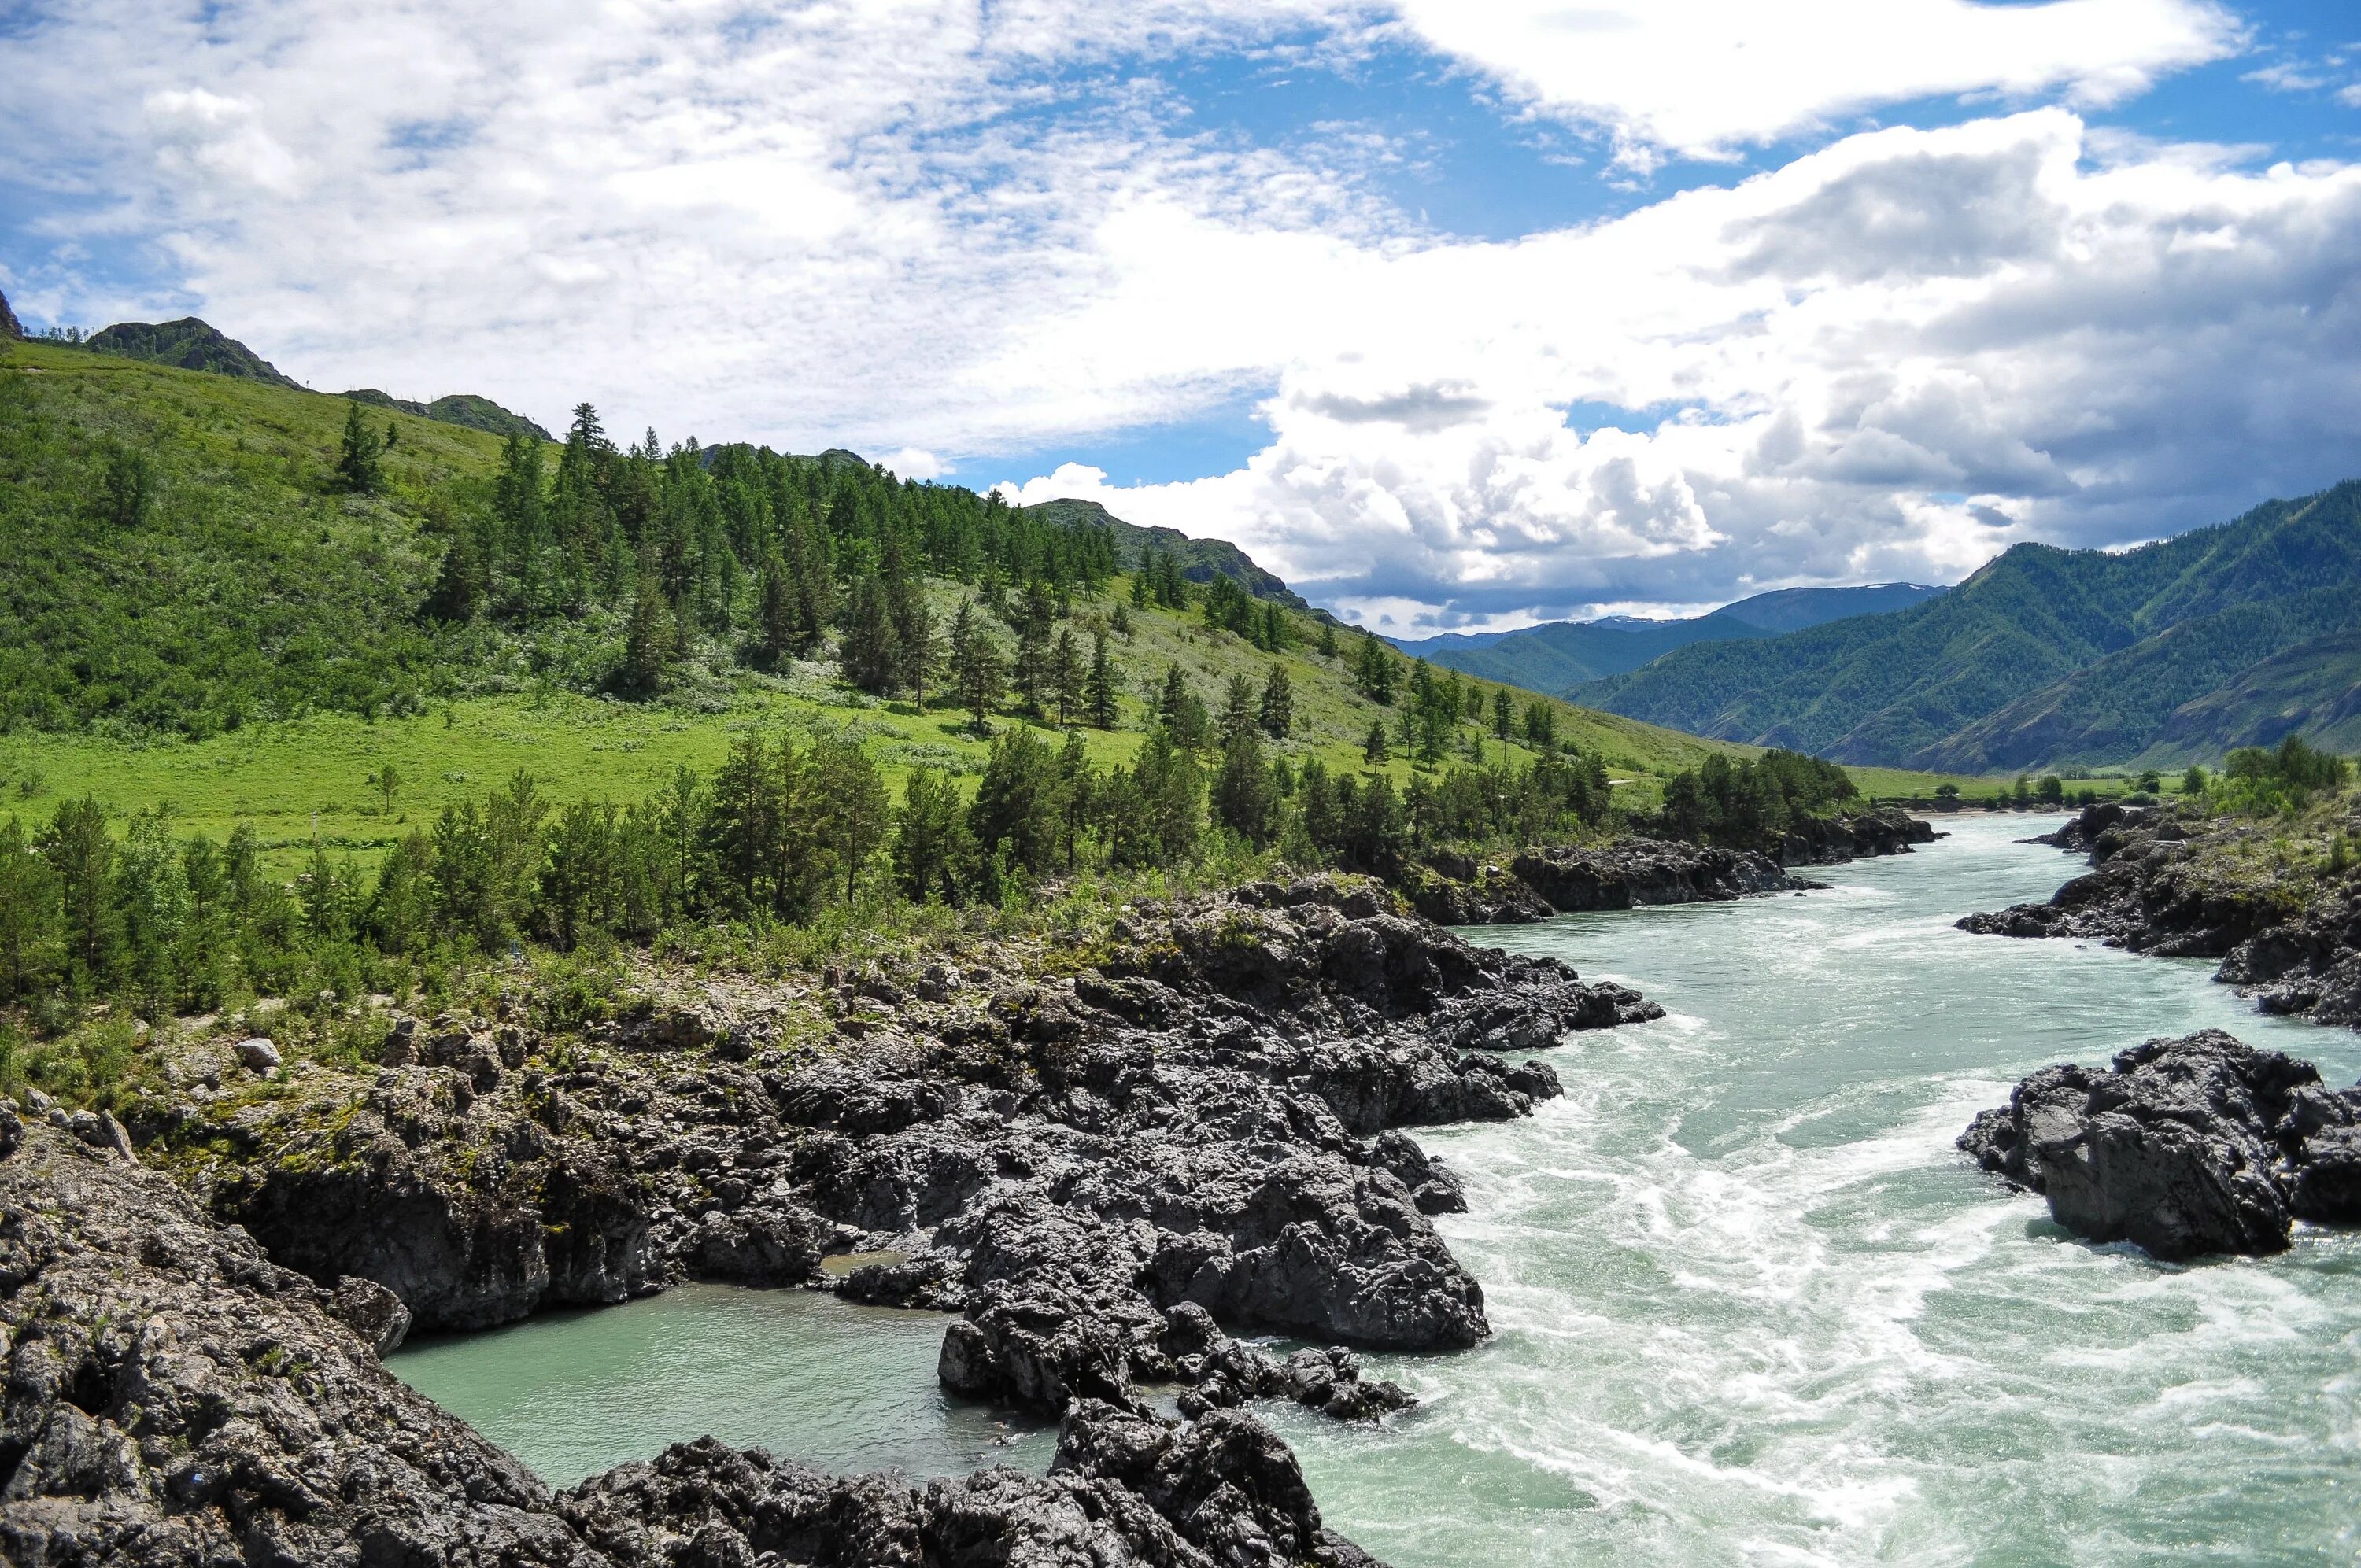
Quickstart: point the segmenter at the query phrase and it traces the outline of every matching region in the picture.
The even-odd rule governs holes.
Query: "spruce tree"
[[[1082,707],[1084,695],[1085,674],[1078,641],[1070,628],[1060,628],[1049,654],[1048,664],[1049,684],[1054,699],[1059,725],[1063,729],[1071,723],[1074,713]]]
[[[1373,720],[1365,740],[1364,751],[1366,763],[1373,767],[1382,766],[1388,762],[1389,756],[1389,743],[1383,720]]]
[[[1275,823],[1277,802],[1272,776],[1265,760],[1257,729],[1250,723],[1230,734],[1224,743],[1222,761],[1212,787],[1212,804],[1215,817],[1224,826],[1258,847],[1268,841]]]
[[[1106,633],[1094,634],[1092,662],[1086,684],[1086,708],[1089,723],[1101,729],[1113,729],[1118,722],[1118,708],[1114,671],[1110,658]]]
[[[463,526],[456,532],[443,557],[435,584],[425,605],[429,615],[434,620],[462,625],[473,620],[478,610],[479,568],[473,545],[471,530]]]
[[[1504,687],[1497,687],[1493,690],[1491,706],[1493,732],[1502,747],[1502,766],[1507,766],[1507,750],[1512,729],[1513,707],[1508,690]]]
[[[1317,651],[1323,658],[1334,659],[1338,652],[1333,622],[1323,618],[1321,622],[1321,627]]]
[[[379,460],[382,438],[365,422],[359,402],[348,402],[348,411],[337,467],[338,479],[346,489],[356,493],[367,493],[378,489],[381,477]]]
[[[1274,662],[1268,669],[1260,700],[1258,718],[1262,730],[1273,740],[1284,739],[1291,730],[1293,715],[1291,683],[1285,667]]]

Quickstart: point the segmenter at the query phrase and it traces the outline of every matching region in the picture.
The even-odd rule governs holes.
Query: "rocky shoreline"
[[[1405,893],[1421,915],[1442,925],[1499,925],[1531,923],[1566,914],[1730,900],[1783,892],[1816,889],[1823,884],[1790,875],[1790,868],[1836,864],[1860,858],[1905,853],[1938,837],[1931,824],[1898,807],[1883,807],[1845,817],[1803,818],[1783,832],[1768,852],[1632,837],[1591,847],[1554,847],[1526,850],[1502,864],[1484,864],[1469,857],[1443,854],[1403,881]]]
[[[392,1032],[368,1075],[312,1069],[247,1094],[259,1051],[136,1113],[32,1128],[5,1166],[15,1240],[4,1309],[12,1381],[0,1455],[10,1561],[204,1560],[201,1540],[288,1561],[701,1561],[995,1562],[1017,1541],[1086,1542],[1098,1562],[1362,1562],[1323,1529],[1286,1449],[1235,1406],[1279,1396],[1352,1420],[1409,1404],[1401,1389],[1363,1379],[1351,1348],[1457,1349],[1488,1334],[1481,1294],[1427,1218],[1464,1206],[1456,1183],[1402,1128],[1521,1115],[1559,1089],[1546,1063],[1507,1057],[1659,1012],[1634,992],[1466,942],[1395,910],[1382,890],[1323,877],[1130,911],[1097,946],[1018,976],[933,964],[912,975],[830,976],[829,1034],[815,1040],[741,997],[650,1008],[574,1039],[545,1038],[518,1018],[453,1017]],[[951,1390],[1063,1415],[1059,1465],[1048,1481],[991,1471],[961,1485],[846,1480],[702,1444],[549,1499],[520,1467],[400,1387],[375,1361],[411,1328],[480,1328],[553,1305],[619,1301],[687,1277],[838,1288],[863,1301],[950,1310],[939,1372]],[[796,1558],[794,1518],[909,1552]],[[264,1430],[249,1433],[209,1389],[260,1377]],[[1282,1362],[1234,1335],[1274,1331],[1321,1343]],[[1156,1417],[1139,1387],[1180,1384],[1184,1422]],[[412,1512],[380,1532],[388,1486]],[[181,1179],[134,1168],[133,1142]]]
[[[2037,840],[2088,856],[2092,870],[2066,883],[2048,901],[1967,916],[1958,927],[1975,933],[2022,938],[2070,937],[2158,956],[2220,959],[2216,979],[2253,995],[2265,1013],[2307,1016],[2317,1023],[2361,1027],[2361,877],[2325,879],[2308,895],[2298,895],[2282,878],[2249,871],[2243,851],[2268,839],[2268,826],[2205,819],[2168,804],[2144,807],[2107,802],[2084,808],[2071,822]]]
[[[1406,1129],[1525,1115],[1560,1089],[1541,1051],[1567,1035],[1662,1015],[1637,992],[1460,940],[1370,883],[1323,876],[1132,908],[1070,949],[825,974],[819,988],[708,981],[574,1033],[537,1030],[524,1003],[396,1024],[362,1069],[292,1061],[254,1038],[176,1067],[172,1090],[104,1113],[0,1114],[0,1353],[10,1371],[0,1435],[0,1541],[10,1563],[1366,1563],[1322,1523],[1290,1453],[1242,1407],[1287,1398],[1341,1420],[1372,1420],[1416,1402],[1394,1384],[1365,1378],[1355,1352],[1464,1349],[1489,1334],[1482,1294],[1429,1219],[1466,1207],[1456,1180]],[[847,1478],[704,1441],[552,1495],[520,1464],[394,1380],[378,1361],[413,1330],[481,1329],[555,1306],[615,1303],[692,1278],[835,1289],[861,1301],[949,1313],[938,1374],[953,1393],[1059,1416],[1059,1455],[1046,1478],[1001,1469],[918,1487],[892,1475]],[[1742,896],[1804,886],[1781,865],[1903,850],[1932,831],[1905,818],[1817,828],[1773,856],[1642,841],[1518,856],[1506,872],[1527,915]],[[1314,1342],[1283,1361],[1247,1341],[1271,1332]],[[1179,1420],[1155,1412],[1144,1386],[1178,1387]]]
[[[2069,1064],[2045,1069],[2019,1082],[2006,1106],[1981,1113],[1957,1143],[1988,1171],[2046,1197],[2053,1218],[2075,1234],[2098,1242],[2129,1241],[2167,1262],[2219,1253],[2266,1255],[2288,1249],[2294,1220],[2343,1224],[2361,1223],[2361,1087],[2332,1091],[2312,1064],[2247,1046],[2226,1033],[2212,1029],[2179,1039],[2158,1038],[2119,1054],[2106,1071]]]

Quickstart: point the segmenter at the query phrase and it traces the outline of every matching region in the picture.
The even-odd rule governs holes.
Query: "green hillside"
[[[2361,628],[2318,637],[2257,663],[2215,691],[2178,707],[2157,730],[2138,762],[2141,766],[2173,767],[2222,756],[2241,747],[2270,747],[2292,733],[2339,754],[2361,754]]]
[[[2348,483],[2313,497],[2268,502],[2234,521],[2120,554],[2019,544],[1945,596],[1894,615],[1850,619],[1763,641],[1685,647],[1633,672],[1572,688],[1575,700],[1697,733],[1804,750],[1844,761],[1949,768],[2030,767],[2070,760],[2123,762],[2145,749],[2173,709],[2214,689],[2238,666],[2319,634],[2361,586],[2361,484]],[[2085,681],[2072,679],[2113,654],[2124,657]]]
[[[546,429],[522,415],[517,414],[485,398],[471,394],[447,395],[424,403],[398,399],[377,389],[358,389],[341,394],[346,399],[381,408],[395,409],[421,417],[500,435],[518,433],[546,442],[554,439]]]
[[[1137,565],[1103,514],[1009,509],[956,488],[905,484],[841,452],[800,459],[739,447],[582,455],[583,440],[543,449],[536,516],[517,528],[514,444],[397,410],[366,409],[364,434],[394,429],[376,488],[357,490],[337,477],[352,401],[33,343],[14,347],[0,376],[0,536],[16,567],[0,588],[0,808],[35,820],[84,793],[125,813],[170,804],[185,828],[219,835],[243,820],[288,856],[319,841],[373,856],[421,821],[526,768],[558,798],[638,799],[682,763],[709,771],[750,727],[861,738],[892,781],[927,765],[975,777],[989,752],[939,672],[922,712],[901,687],[866,692],[846,679],[839,623],[895,558],[920,561],[910,593],[945,630],[966,598],[1000,605],[983,624],[1011,652],[1025,579],[1038,576],[1085,652],[1106,631],[1118,685],[1116,728],[1085,730],[1090,754],[1108,764],[1130,758],[1174,666],[1198,701],[1217,713],[1234,676],[1262,684],[1275,664],[1289,674],[1295,710],[1278,753],[1357,773],[1371,724],[1388,725],[1395,751],[1383,770],[1407,787],[1422,748],[1437,767],[1503,754],[1477,687],[1438,671],[1433,687],[1460,715],[1439,739],[1401,734],[1415,668],[1398,659],[1396,701],[1376,703],[1356,685],[1361,639],[1284,602],[1190,587],[1182,604],[1132,603]],[[1730,748],[1551,702],[1554,738],[1600,760],[1635,806],[1653,799],[1653,781]],[[634,683],[631,629],[644,608],[666,624],[656,678]],[[1225,545],[1195,554],[1139,531],[1174,565],[1243,557]],[[1532,762],[1521,693],[1508,758]],[[402,783],[390,800],[368,782],[390,764]],[[609,469],[596,484],[567,475],[597,461]]]

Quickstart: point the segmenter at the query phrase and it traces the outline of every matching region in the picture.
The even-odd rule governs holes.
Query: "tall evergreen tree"
[[[380,455],[382,449],[381,436],[364,421],[359,402],[350,402],[336,470],[339,481],[346,489],[357,494],[376,491],[381,481]]]
[[[1225,746],[1240,736],[1255,732],[1259,729],[1257,696],[1254,683],[1243,673],[1232,674],[1225,685],[1224,705],[1219,722],[1219,734]]]
[[[898,600],[895,616],[899,678],[911,688],[913,703],[922,713],[926,707],[926,689],[941,665],[944,643],[937,630],[934,611],[919,593],[911,588]]]
[[[963,652],[958,654],[952,674],[961,705],[971,715],[973,732],[980,738],[991,734],[989,719],[1002,696],[1005,667],[1001,649],[993,638],[979,628],[972,628],[964,640]]]
[[[627,630],[620,681],[626,690],[642,696],[652,695],[660,690],[676,647],[676,630],[672,611],[662,592],[660,583],[653,570],[642,574]]]
[[[1494,687],[1491,703],[1493,731],[1501,747],[1502,765],[1506,767],[1508,760],[1507,750],[1512,730],[1513,712],[1512,701],[1506,687]]]
[[[1091,666],[1086,684],[1086,707],[1089,722],[1101,729],[1113,729],[1119,720],[1115,681],[1105,632],[1094,633]]]
[[[848,600],[838,658],[844,678],[857,688],[873,695],[884,695],[893,690],[897,681],[899,653],[886,587],[873,575],[862,577]]]
[[[1293,702],[1290,678],[1283,665],[1274,663],[1268,668],[1259,705],[1258,718],[1261,729],[1273,740],[1284,739],[1292,729]]]
[[[905,895],[916,901],[938,899],[946,904],[956,901],[967,874],[972,842],[957,784],[939,770],[922,767],[910,770],[903,806],[895,819],[893,856],[896,878]]]
[[[1049,651],[1048,661],[1049,685],[1055,702],[1058,723],[1061,729],[1070,726],[1077,710],[1082,707],[1084,696],[1085,674],[1078,641],[1070,628],[1060,628]]]

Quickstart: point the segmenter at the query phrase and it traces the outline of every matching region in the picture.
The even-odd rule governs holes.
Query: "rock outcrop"
[[[2288,1248],[2293,1219],[2341,1223],[2361,1223],[2361,1089],[2330,1091],[2312,1064],[2249,1047],[2220,1030],[2155,1040],[2119,1054],[2107,1071],[2061,1064],[2024,1079],[2006,1106],[1980,1113],[1958,1143],[1986,1169],[2045,1196],[2059,1224],[2096,1242],[2128,1241],[2168,1261],[2216,1253],[2268,1254]]]
[[[444,1564],[466,1568],[927,1564],[940,1568],[1054,1563],[1202,1568],[1288,1563],[1359,1568],[1372,1560],[1325,1528],[1291,1453],[1247,1414],[1213,1409],[1186,1423],[1155,1420],[1085,1399],[1066,1413],[1053,1471],[1042,1477],[1002,1468],[917,1487],[892,1475],[845,1478],[703,1440],[593,1478],[554,1499],[525,1468],[384,1371],[373,1347],[385,1301],[367,1288],[329,1292],[269,1261],[243,1232],[215,1226],[173,1182],[54,1130],[36,1127],[0,1163],[0,1559],[13,1565],[258,1563]]]
[[[2242,840],[2265,832],[2252,825],[2193,820],[2169,806],[2138,807],[2109,802],[2087,807],[2043,842],[2091,857],[2092,870],[2069,881],[2048,901],[1969,916],[1958,927],[1974,933],[2023,938],[2070,937],[2158,956],[2219,959],[2216,979],[2255,994],[2263,1012],[2304,1015],[2323,1024],[2361,1026],[2361,878],[2326,881],[2311,898],[2296,898],[2283,880],[2257,871],[2238,852]]]
[[[155,1131],[185,1146],[244,1150],[195,1173],[216,1215],[245,1226],[277,1260],[326,1287],[350,1276],[384,1286],[422,1329],[485,1327],[549,1305],[613,1301],[686,1277],[829,1285],[824,1256],[893,1254],[841,1281],[861,1300],[958,1311],[940,1356],[942,1380],[955,1391],[1059,1411],[1081,1397],[1141,1409],[1137,1382],[1224,1380],[1206,1400],[1287,1396],[1346,1417],[1381,1413],[1389,1400],[1344,1356],[1309,1397],[1279,1370],[1170,1349],[1173,1311],[1195,1308],[1235,1332],[1284,1332],[1334,1346],[1421,1351],[1467,1347],[1488,1332],[1481,1292],[1433,1231],[1430,1216],[1464,1206],[1455,1180],[1401,1129],[1523,1115],[1560,1089],[1545,1061],[1515,1058],[1576,1031],[1661,1015],[1633,991],[1582,981],[1564,965],[1479,948],[1394,909],[1383,889],[1323,876],[1132,913],[1079,972],[1011,981],[867,981],[856,1040],[784,1047],[759,1019],[658,1007],[602,1029],[603,1047],[553,1054],[517,1025],[453,1021],[389,1038],[384,1066],[357,1096],[339,1085],[255,1104],[226,1120],[181,1105]]]

